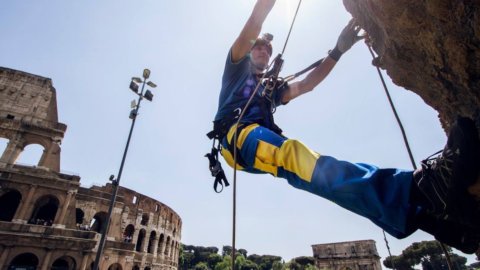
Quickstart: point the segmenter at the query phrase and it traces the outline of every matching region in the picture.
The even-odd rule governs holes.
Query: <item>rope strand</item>
[[[265,72],[260,79],[255,88],[247,103],[242,110],[240,115],[235,125],[233,155],[234,159],[233,174],[233,196],[232,231],[232,269],[230,270],[235,270],[236,240],[236,212],[237,180],[237,150],[238,130],[238,126],[243,117],[245,112],[249,107],[261,84],[263,79],[265,78],[266,72]],[[299,0],[299,2],[288,34],[282,51],[282,56],[285,51],[293,26],[299,10],[302,0]],[[267,68],[267,71],[273,65],[274,61],[272,61]]]
[[[376,68],[380,78],[386,94],[390,105],[396,119],[398,125],[401,131],[404,142],[406,148],[413,168],[417,171],[417,167],[406,135],[404,128],[400,119],[397,112],[386,84],[382,74],[378,65]],[[452,270],[453,268],[450,255],[446,247],[443,243],[439,241],[439,242],[444,253],[445,254],[449,270]],[[370,44],[367,43],[367,46],[371,55],[374,60],[376,57],[372,49]],[[385,231],[383,231],[384,237],[388,251],[390,257],[392,257],[386,236],[385,235]],[[394,263],[392,258],[392,264],[394,270],[395,268]]]

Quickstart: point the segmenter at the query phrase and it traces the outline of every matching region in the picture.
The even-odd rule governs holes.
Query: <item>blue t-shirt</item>
[[[250,53],[236,63],[233,63],[231,59],[231,51],[229,51],[226,61],[224,72],[222,78],[222,87],[220,92],[218,110],[215,119],[216,121],[227,118],[232,115],[237,108],[243,109],[256,87],[258,82],[257,76],[252,71]],[[258,123],[268,128],[273,125],[273,118],[269,120],[271,113],[271,103],[262,94],[264,87],[260,86],[251,104],[245,113],[241,121],[243,123]],[[281,100],[284,92],[274,91],[272,97],[273,107],[281,105]]]

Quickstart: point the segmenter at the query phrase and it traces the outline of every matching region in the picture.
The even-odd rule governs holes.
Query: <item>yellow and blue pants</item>
[[[319,154],[311,150],[299,141],[286,138],[258,124],[251,124],[241,128],[237,138],[237,154],[242,160],[243,165],[237,164],[237,169],[253,173],[269,173],[276,177],[285,178],[291,186],[313,193],[327,199],[345,208],[369,219],[392,235],[398,238],[406,237],[416,229],[410,223],[417,208],[409,204],[410,188],[413,178],[413,172],[396,169],[381,169],[375,166],[359,163],[357,164],[338,160],[332,157]],[[222,142],[222,155],[230,166],[234,166],[233,154],[228,146],[234,143],[235,126],[233,126]]]

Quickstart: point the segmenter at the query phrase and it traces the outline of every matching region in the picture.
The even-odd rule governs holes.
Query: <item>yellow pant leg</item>
[[[256,153],[255,168],[271,173],[277,177],[278,170],[277,167],[283,167],[284,170],[294,173],[303,180],[310,182],[317,161],[320,156],[319,154],[311,150],[302,143],[300,141],[287,139],[280,147],[267,143],[269,142],[260,141]]]

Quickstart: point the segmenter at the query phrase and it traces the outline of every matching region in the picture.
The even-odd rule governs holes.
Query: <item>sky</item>
[[[111,174],[117,174],[131,122],[129,118],[130,102],[137,97],[128,89],[131,77],[141,77],[144,67],[151,70],[150,80],[156,83],[153,102],[143,101],[136,124],[121,181],[121,185],[161,201],[176,211],[183,220],[182,243],[191,245],[214,246],[232,245],[232,188],[227,188],[220,194],[215,193],[205,154],[210,150],[211,143],[204,134],[210,131],[216,110],[224,62],[229,49],[250,14],[255,0],[174,0],[92,0],[74,1],[52,0],[1,0],[0,5],[0,66],[23,71],[52,79],[57,95],[59,121],[68,125],[62,145],[61,168],[63,172],[81,175],[81,186],[104,185]],[[412,169],[400,132],[389,106],[367,47],[360,42],[343,56],[331,74],[313,91],[278,109],[274,117],[285,135],[299,140],[321,154],[353,162],[371,163],[381,167]],[[286,260],[299,256],[313,256],[311,245],[325,243],[370,239],[375,240],[382,261],[388,254],[381,229],[366,219],[350,212],[322,198],[290,187],[284,180],[267,175],[255,175],[239,172],[237,186],[237,225],[236,246],[247,250],[249,254],[268,254],[281,256]],[[285,62],[281,75],[286,76],[298,71],[323,57],[334,47],[338,35],[351,17],[339,0],[303,0],[284,57]],[[438,120],[437,113],[412,92],[393,85],[384,71],[393,98],[405,128],[417,163],[443,147],[446,137]],[[274,56],[282,50],[298,1],[278,0],[261,31],[273,33]],[[387,235],[392,254],[397,254],[414,242],[434,239],[426,233],[417,232],[405,239],[399,240]],[[19,158],[18,163],[37,164],[40,151],[33,146]],[[233,171],[223,162],[228,180],[232,181]],[[0,152],[6,146],[3,138],[0,142]],[[468,256],[469,263],[475,262],[474,256]]]

